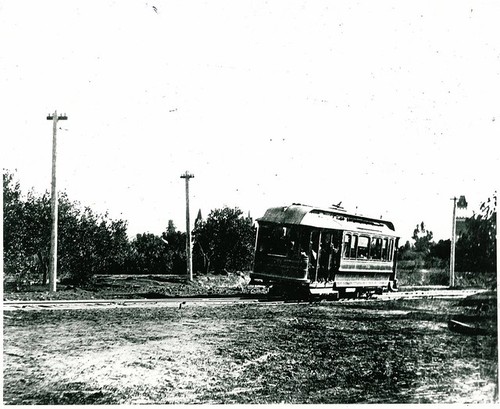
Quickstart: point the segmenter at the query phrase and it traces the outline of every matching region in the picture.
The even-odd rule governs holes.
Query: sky
[[[52,122],[45,119],[49,113],[67,114],[68,120],[58,122],[58,189],[67,193],[69,198],[113,218],[127,220],[129,236],[146,232],[160,234],[172,219],[179,230],[185,231],[185,181],[179,177],[188,170],[195,177],[189,181],[191,223],[200,208],[205,218],[213,208],[237,207],[254,218],[262,216],[267,208],[298,203],[327,206],[341,202],[348,211],[393,221],[403,241],[410,239],[415,225],[423,221],[436,240],[451,238],[453,198],[464,194],[470,206],[463,215],[469,215],[498,188],[500,109],[500,11],[499,1],[427,0],[415,1],[395,0],[261,1],[255,0],[55,1],[0,1],[0,89],[2,105],[0,165],[14,172],[24,191],[50,192],[52,140]]]

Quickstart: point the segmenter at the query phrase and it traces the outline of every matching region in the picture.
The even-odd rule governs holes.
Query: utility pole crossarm
[[[48,114],[47,116],[47,120],[53,120],[55,116],[56,117],[57,117],[57,120],[67,120],[68,118],[65,114],[57,116],[57,110],[54,114]]]
[[[187,179],[194,178],[194,175],[193,174],[189,174],[189,173],[187,170],[185,173],[180,176],[180,178],[183,178],[189,180]]]

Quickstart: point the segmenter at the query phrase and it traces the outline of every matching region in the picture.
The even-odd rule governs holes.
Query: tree
[[[203,251],[204,257],[208,260],[206,271],[212,270],[217,272],[221,272],[225,270],[237,270],[250,269],[252,258],[255,233],[251,217],[243,217],[243,212],[237,208],[232,209],[227,207],[223,207],[225,208],[212,210],[205,221],[200,220],[197,224],[193,233],[196,251]]]
[[[94,274],[110,274],[123,271],[125,262],[130,251],[130,246],[127,235],[127,223],[122,220],[110,220],[108,213],[101,215],[95,213],[87,206],[81,211],[77,203],[70,202],[64,194],[60,199],[59,244],[60,250],[59,261],[61,274],[65,274],[72,282],[83,283],[89,280]]]
[[[440,240],[436,243],[432,243],[430,249],[429,256],[430,262],[432,267],[445,268],[449,268],[451,242],[448,238],[448,240]]]
[[[432,231],[427,230],[425,226],[424,222],[419,223],[414,230],[412,238],[415,241],[414,246],[414,250],[420,254],[425,257],[430,251],[431,243],[432,243],[433,235]]]
[[[444,268],[449,260],[449,239],[447,247],[448,251],[447,255],[445,254],[446,242],[440,241],[437,245],[433,240],[433,232],[427,229],[424,222],[417,224],[413,232],[412,238],[414,242],[412,245],[408,240],[404,246],[399,247],[398,256],[398,260],[402,261],[399,266],[402,268],[421,269],[435,267]]]
[[[123,264],[129,249],[129,244],[126,231],[126,223],[122,220],[111,220],[107,213],[103,215],[95,214],[88,206],[82,210],[80,203],[71,201],[63,191],[58,198],[59,211],[58,230],[58,277],[69,279],[76,283],[86,282],[95,274],[109,273],[123,268]],[[4,169],[3,180],[4,214],[3,218],[4,234],[4,265],[5,277],[18,283],[28,283],[35,282],[46,283],[50,244],[51,224],[50,196],[48,192],[37,196],[32,190],[23,199],[19,182],[14,182],[13,174]]]
[[[495,273],[497,268],[496,261],[497,257],[496,252],[497,245],[496,234],[496,215],[497,195],[495,191],[493,195],[480,205],[480,209],[479,214],[474,213],[472,217],[466,219],[464,232],[461,237],[457,240],[456,247],[456,262],[457,270],[461,271],[476,272],[486,272]]]
[[[141,234],[137,234],[131,244],[132,253],[131,255],[132,261],[129,267],[132,271],[129,272],[141,274],[165,274],[169,269],[167,250],[166,245],[159,236],[151,233],[145,233]]]
[[[131,250],[127,258],[126,265],[126,270],[129,273],[146,274],[165,274],[169,273],[182,274],[186,272],[186,260],[185,249],[186,237],[185,233],[178,232],[172,220],[169,220],[168,226],[163,233],[159,236],[149,233],[137,234],[131,243]]]
[[[175,274],[183,274],[187,272],[186,255],[186,234],[176,230],[173,220],[169,220],[167,229],[162,235],[162,237],[166,243],[167,247],[167,254],[169,262],[169,271]]]
[[[7,170],[3,170],[3,249],[4,279],[13,279],[18,285],[29,278],[26,274],[28,263],[29,265],[28,254],[23,244],[25,229],[23,217],[24,211],[24,203],[19,181],[14,181],[14,175]]]

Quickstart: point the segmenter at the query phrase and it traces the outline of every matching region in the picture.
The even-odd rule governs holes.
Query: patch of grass
[[[436,285],[447,286],[450,284],[450,274],[449,269],[432,268],[428,269],[410,268],[403,268],[399,267],[397,271],[397,276],[400,286],[432,286]],[[455,272],[455,287],[464,288],[496,288],[496,274],[489,272]]]

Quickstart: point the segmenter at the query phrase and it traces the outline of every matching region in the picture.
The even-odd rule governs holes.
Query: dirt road
[[[267,305],[246,304],[237,306],[184,306],[180,308],[121,308],[109,309],[4,311],[4,404],[49,404],[222,403],[484,403],[497,401],[497,335],[469,337],[450,332],[447,327],[448,316],[459,311],[456,300],[426,299],[414,300]]]

